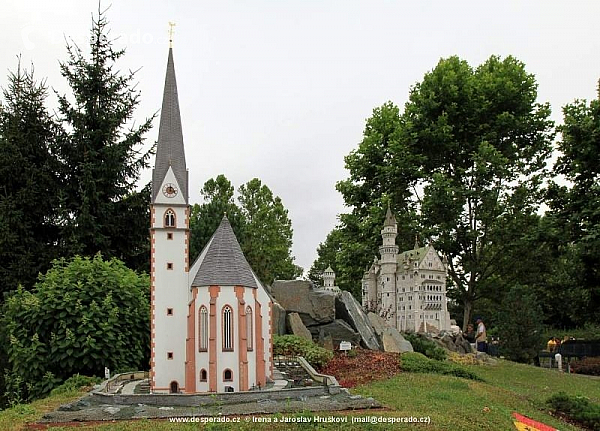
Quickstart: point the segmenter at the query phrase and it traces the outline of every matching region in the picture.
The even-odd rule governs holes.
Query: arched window
[[[232,371],[229,369],[225,369],[223,373],[223,380],[226,381],[232,381],[233,379],[232,375]]]
[[[247,346],[247,350],[252,352],[253,348],[253,315],[252,310],[250,306],[249,305],[246,309],[246,330]]]
[[[168,209],[165,213],[164,218],[164,227],[176,227],[176,220],[174,211],[172,209]]]
[[[232,310],[230,306],[226,305],[223,309],[222,314],[222,331],[223,341],[222,343],[223,351],[233,351],[233,314]]]
[[[200,373],[200,377],[199,378],[200,382],[206,382],[207,380],[207,371],[205,369],[201,369]]]
[[[170,393],[178,393],[179,391],[179,386],[177,381],[172,381],[170,384]]]
[[[208,311],[206,307],[202,305],[199,310],[199,328],[198,339],[199,351],[207,351],[208,349],[209,336],[208,323]]]

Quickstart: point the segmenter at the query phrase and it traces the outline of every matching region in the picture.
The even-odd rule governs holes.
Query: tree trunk
[[[463,323],[462,328],[463,332],[466,332],[468,323],[471,321],[471,317],[473,306],[473,301],[469,298],[465,298],[464,303]]]

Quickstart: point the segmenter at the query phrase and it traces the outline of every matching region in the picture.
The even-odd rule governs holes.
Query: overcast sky
[[[190,203],[200,202],[199,190],[206,180],[223,172],[236,187],[257,176],[282,198],[293,224],[295,262],[308,270],[315,258],[317,246],[337,223],[337,214],[347,211],[334,183],[347,177],[343,159],[361,141],[364,124],[374,108],[389,100],[403,107],[411,87],[442,58],[456,54],[476,67],[492,54],[518,57],[538,79],[540,102],[551,102],[554,120],[561,122],[561,107],[576,98],[594,99],[600,71],[600,1],[373,1],[290,1],[171,1],[113,0],[107,14],[116,46],[128,49],[118,66],[123,70],[142,68],[136,74],[142,102],[137,111],[138,123],[160,109],[168,50],[168,21],[175,21],[174,54],[190,183]],[[8,71],[16,68],[18,53],[27,67],[33,62],[37,78],[47,78],[47,84],[61,93],[68,91],[64,80],[60,75],[58,61],[66,61],[65,36],[85,47],[97,0],[47,1],[3,0],[0,33],[0,86],[6,87]],[[148,145],[158,138],[158,119],[147,137]],[[150,181],[150,172],[143,173],[143,183]]]

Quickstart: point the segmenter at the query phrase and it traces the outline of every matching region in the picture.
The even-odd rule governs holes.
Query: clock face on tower
[[[172,184],[168,183],[163,187],[162,191],[165,197],[170,198],[172,198],[176,196],[178,192],[177,188]]]

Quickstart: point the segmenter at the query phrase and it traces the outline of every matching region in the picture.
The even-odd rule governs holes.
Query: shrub
[[[60,394],[68,392],[78,391],[83,388],[92,386],[101,382],[103,380],[98,377],[92,377],[84,376],[77,374],[69,378],[61,385],[53,389],[51,392],[52,395]]]
[[[589,375],[600,376],[600,357],[588,357],[571,363],[571,368],[572,372],[579,374],[584,374]]]
[[[103,376],[105,366],[113,370],[127,368],[145,369],[148,365],[149,355],[149,280],[147,275],[139,275],[117,260],[104,261],[98,254],[93,259],[76,257],[70,260],[61,259],[53,262],[53,266],[46,274],[41,276],[31,292],[19,288],[6,300],[0,322],[0,347],[5,349],[8,365],[5,375],[6,386],[10,393],[10,401],[27,401],[44,395],[70,376],[77,374]]]
[[[596,430],[600,429],[600,406],[592,403],[587,398],[567,395],[565,392],[559,392],[558,394],[554,395],[547,400],[547,403],[554,412],[566,416],[570,419],[590,429]]]
[[[273,338],[273,351],[275,355],[296,356],[303,356],[314,368],[321,369],[333,358],[333,352],[318,346],[314,343],[301,337],[293,335],[285,335],[281,336],[275,335]]]
[[[478,381],[484,381],[481,378],[471,371],[464,368],[456,364],[431,359],[420,353],[416,352],[407,352],[402,354],[400,358],[402,370],[407,372],[440,374],[445,375],[449,375]]]
[[[446,359],[446,351],[434,342],[423,337],[411,333],[403,334],[403,335],[411,344],[415,352],[421,353],[427,357],[435,360],[442,361]]]

